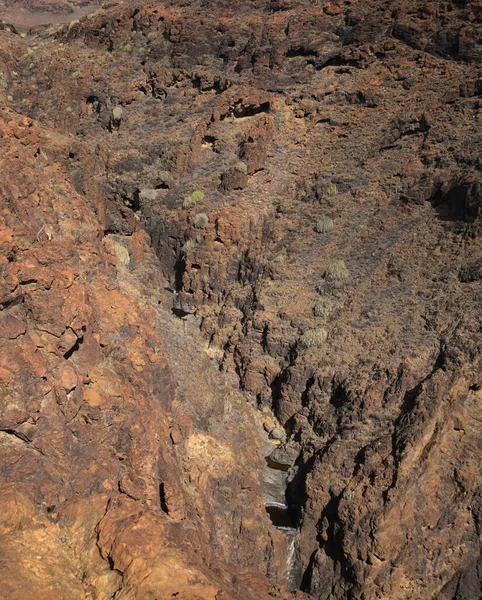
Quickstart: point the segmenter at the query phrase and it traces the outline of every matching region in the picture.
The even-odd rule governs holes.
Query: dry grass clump
[[[317,222],[315,226],[315,231],[319,233],[327,233],[333,230],[334,226],[333,220],[331,218],[327,217],[321,217]]]
[[[326,196],[333,196],[337,194],[338,190],[336,184],[329,182],[330,183],[325,183],[322,188],[323,194]]]
[[[158,190],[149,188],[144,188],[139,191],[139,199],[143,202],[145,202],[154,201],[158,199],[159,194]]]

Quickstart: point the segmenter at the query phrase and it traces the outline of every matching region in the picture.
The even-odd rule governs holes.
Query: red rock
[[[0,338],[9,339],[15,339],[22,335],[26,332],[26,323],[8,313],[0,313]]]
[[[62,368],[60,373],[58,376],[58,380],[63,389],[68,393],[75,389],[78,381],[77,374],[74,368],[67,364]],[[86,391],[84,395],[85,398]]]

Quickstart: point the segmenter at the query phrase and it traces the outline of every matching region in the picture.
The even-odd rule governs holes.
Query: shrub
[[[114,250],[119,263],[126,265],[130,264],[130,256],[129,251],[126,247],[121,244],[117,242],[114,242]]]
[[[248,171],[248,167],[247,167],[246,163],[242,162],[238,162],[235,166],[235,170],[243,174],[247,175]]]
[[[323,194],[326,196],[333,196],[337,194],[338,190],[336,184],[329,182],[330,183],[325,183],[322,188]]]
[[[327,298],[321,298],[315,305],[313,311],[315,316],[320,317],[327,317],[333,309],[333,305],[331,301]]]
[[[162,184],[166,184],[169,182],[170,178],[170,173],[167,171],[161,171],[158,176],[159,180],[161,183]]]
[[[324,328],[320,327],[315,329],[309,329],[302,334],[301,338],[301,342],[307,347],[321,347],[327,339],[327,332]]]
[[[204,197],[204,193],[200,190],[195,190],[188,196],[184,197],[183,207],[187,209],[191,208],[197,204],[198,202],[202,201]]]
[[[199,213],[194,217],[193,221],[193,225],[197,228],[200,229],[204,229],[207,225],[209,221],[209,220],[208,216],[204,213]]]
[[[325,278],[332,281],[341,281],[346,280],[349,276],[349,272],[343,260],[333,260],[328,266],[325,272]]]
[[[139,199],[144,202],[149,201],[153,201],[157,200],[158,196],[158,192],[156,189],[144,188],[139,191]]]
[[[187,255],[192,248],[196,245],[196,242],[195,241],[191,239],[187,239],[183,247],[182,246],[182,251],[184,255]]]
[[[195,202],[198,202],[204,199],[204,193],[200,190],[196,190],[192,192],[191,197]]]
[[[119,122],[121,119],[123,112],[122,107],[120,106],[115,106],[112,110],[112,119],[117,122]]]
[[[317,222],[315,227],[315,231],[319,233],[327,233],[333,230],[334,224],[332,219],[328,217],[321,217]]]

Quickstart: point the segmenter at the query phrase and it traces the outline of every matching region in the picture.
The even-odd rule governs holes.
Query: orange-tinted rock
[[[0,444],[2,448],[0,487],[6,514],[2,524],[0,576],[3,588],[11,598],[83,598],[94,590],[102,597],[135,593],[147,597],[159,597],[160,588],[185,597],[213,598],[222,592],[229,598],[264,598],[269,586],[263,561],[275,534],[263,509],[255,468],[259,457],[255,432],[243,429],[243,443],[253,450],[238,458],[232,449],[240,447],[235,423],[248,419],[249,408],[241,402],[226,422],[222,415],[224,393],[209,390],[216,432],[207,436],[203,419],[194,423],[190,407],[199,404],[199,388],[181,392],[185,403],[177,409],[180,434],[174,447],[171,434],[175,425],[172,414],[177,391],[168,363],[163,330],[158,323],[157,302],[149,290],[163,288],[159,265],[142,231],[134,235],[132,265],[114,261],[109,245],[99,238],[95,212],[70,186],[62,170],[47,161],[43,166],[43,179],[34,184],[42,192],[18,203],[32,190],[39,130],[32,135],[27,121],[5,120],[0,112],[2,185],[12,197],[12,205],[0,204],[1,218],[8,220],[13,231],[32,231],[14,236],[4,235],[10,280],[2,280],[2,298],[8,299],[0,316]],[[231,544],[240,523],[251,515],[251,495],[258,507],[243,545]],[[236,562],[244,564],[247,579],[254,577],[257,585],[233,584],[229,577]],[[39,235],[38,207],[44,207],[52,237]],[[8,295],[10,282],[16,279],[25,291],[13,302]],[[232,524],[212,525],[224,511],[233,514]],[[76,229],[64,222],[67,213],[83,220]],[[191,362],[185,376],[200,367]],[[249,477],[249,493],[241,490]],[[217,494],[223,488],[238,492]],[[208,445],[191,441],[209,439]],[[78,229],[84,224],[81,243]]]

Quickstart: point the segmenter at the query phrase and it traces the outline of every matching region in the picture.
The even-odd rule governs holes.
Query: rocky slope
[[[141,228],[127,240],[104,235],[96,216],[47,154],[54,141],[60,146],[66,141],[60,134],[43,132],[31,121],[4,108],[1,115],[2,214],[1,379],[2,512],[0,574],[4,598],[134,598],[265,598],[269,593],[267,574],[285,577],[286,550],[283,535],[272,527],[263,506],[259,478],[261,455],[256,425],[246,402],[227,377],[219,377],[200,338],[177,327],[158,305],[163,282],[158,265]],[[182,355],[188,364],[175,359],[185,344]]]
[[[3,105],[2,188],[4,263],[2,378],[6,391],[1,420],[6,458],[2,474],[12,510],[6,513],[4,576],[19,598],[39,583],[25,569],[44,582],[46,599],[58,583],[58,597],[222,597],[283,597],[287,539],[271,525],[263,507],[262,458],[254,407],[274,412],[286,431],[278,460],[292,464],[286,498],[297,529],[289,586],[317,598],[480,598],[482,591],[480,558],[481,280],[481,2],[312,2],[283,0],[278,2],[186,2],[118,4],[95,11],[79,21],[36,28],[23,38],[9,27],[0,32],[0,101]],[[44,536],[58,559],[43,559]],[[19,550],[39,563],[34,568],[19,560]],[[173,569],[179,576],[179,590],[170,587]]]

